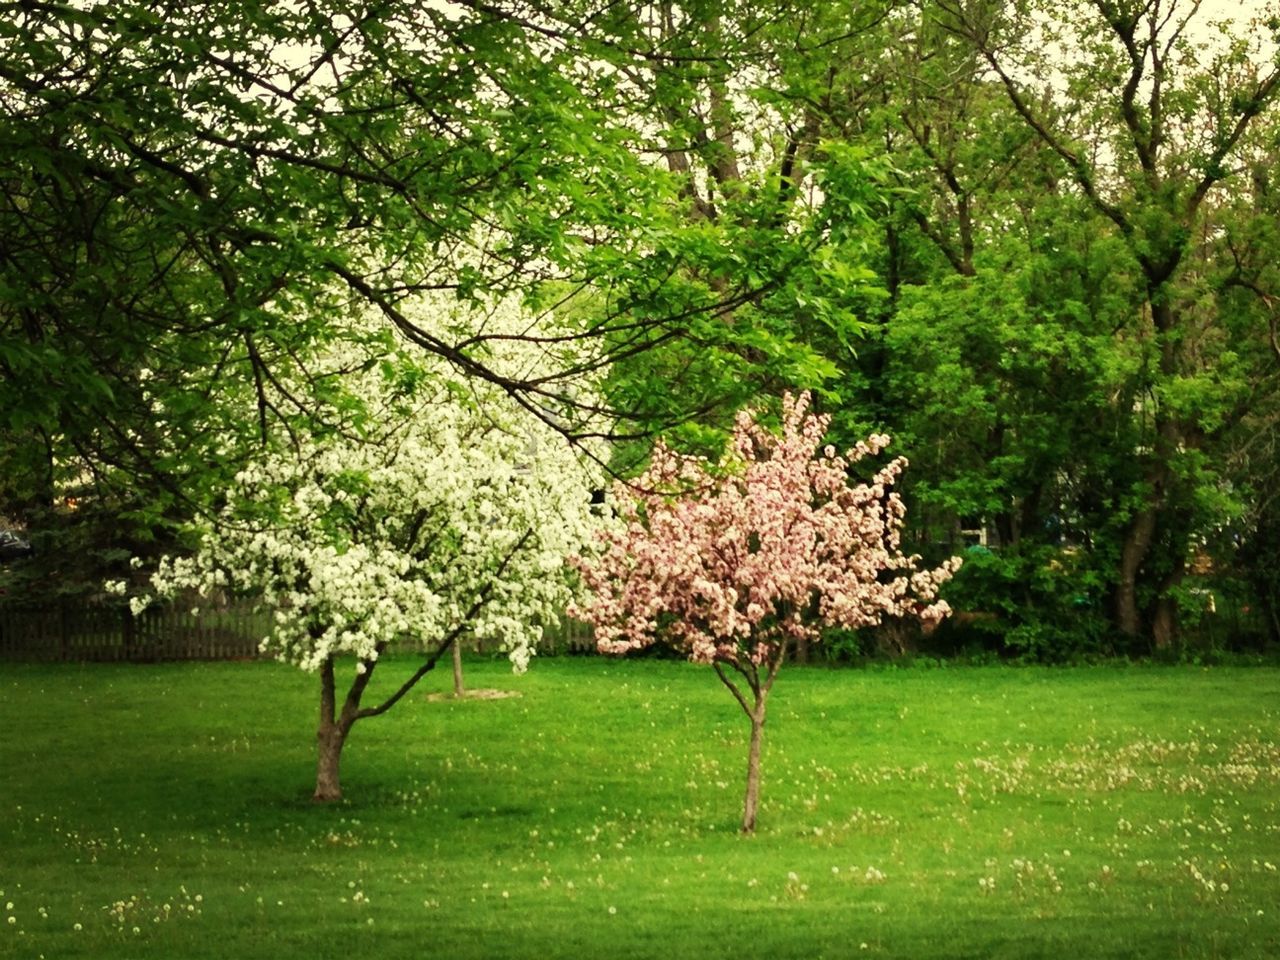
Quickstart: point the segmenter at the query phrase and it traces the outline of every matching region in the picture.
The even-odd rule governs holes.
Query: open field
[[[347,803],[326,809],[310,804],[317,680],[277,664],[0,665],[0,957],[48,958],[607,957],[1273,957],[1280,954],[1280,669],[1101,667],[1073,669],[952,668],[928,671],[784,670],[770,707],[760,833],[738,836],[747,722],[710,671],[678,662],[539,661],[524,678],[493,662],[472,665],[468,684],[519,691],[509,700],[427,701],[449,681],[443,670],[388,715],[356,725],[343,765]],[[406,676],[414,661],[397,659],[380,669]]]

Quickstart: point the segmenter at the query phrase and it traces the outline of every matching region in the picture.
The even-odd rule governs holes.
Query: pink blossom
[[[770,433],[746,412],[739,414],[726,455],[714,471],[704,458],[684,457],[658,442],[648,470],[631,485],[618,485],[614,495],[626,524],[603,534],[602,551],[578,562],[591,601],[572,612],[595,626],[601,652],[619,653],[642,648],[660,638],[681,647],[695,662],[765,663],[791,640],[818,640],[824,626],[855,628],[875,625],[887,616],[940,620],[950,611],[944,602],[934,602],[938,589],[960,564],[956,558],[933,570],[918,570],[919,557],[902,555],[900,548],[905,507],[893,487],[907,462],[898,457],[876,471],[868,484],[849,485],[848,465],[881,453],[891,441],[885,434],[872,435],[841,456],[822,442],[830,417],[808,413],[809,395],[784,397],[781,436]]]
[[[614,492],[623,523],[602,533],[599,553],[576,561],[590,600],[569,614],[593,624],[601,653],[622,654],[662,639],[682,649],[693,662],[710,663],[752,722],[742,830],[754,830],[759,798],[759,756],[767,698],[790,643],[819,640],[824,626],[856,628],[878,624],[884,616],[914,616],[931,626],[950,613],[946,602],[935,599],[939,588],[960,565],[955,558],[932,570],[918,570],[919,557],[901,554],[901,529],[906,509],[893,487],[907,462],[899,457],[878,470],[868,484],[849,485],[847,467],[884,450],[890,439],[877,433],[842,455],[822,443],[830,418],[808,413],[809,395],[783,397],[782,435],[770,434],[748,412],[739,413],[726,455],[714,471],[703,459],[680,456],[659,442],[647,471],[631,486],[619,485]]]

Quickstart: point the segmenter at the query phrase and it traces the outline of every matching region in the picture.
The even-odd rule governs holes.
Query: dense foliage
[[[976,543],[982,552],[944,593],[961,614],[926,642],[1042,658],[1185,653],[1229,607],[1242,639],[1279,638],[1268,531],[1274,530],[1280,389],[1280,241],[1275,169],[1280,21],[1271,0],[1224,20],[1194,0],[809,3],[550,3],[311,3],[0,3],[0,517],[37,548],[34,557],[0,567],[0,590],[31,596],[86,589],[195,517],[214,515],[245,465],[346,402],[316,360],[353,335],[336,321],[356,304],[377,323],[354,336],[357,343],[391,330],[467,383],[487,384],[564,437],[611,436],[604,459],[623,474],[642,469],[656,433],[677,449],[715,457],[743,403],[810,388],[841,444],[886,431],[915,465],[902,482],[914,508],[904,537],[931,560]],[[445,326],[423,325],[412,303],[440,291],[473,308]],[[538,325],[493,330],[482,305],[512,294]],[[530,369],[496,366],[491,357],[519,341],[540,355]],[[895,651],[924,642],[900,631]]]
[[[1261,251],[1275,247],[1272,169],[1280,75],[1275,61],[1278,21],[1272,8],[1247,11],[1218,27],[1202,5],[1171,0],[966,4],[940,0],[896,9],[886,19],[879,52],[864,44],[848,51],[875,93],[833,83],[828,121],[850,139],[884,145],[901,185],[882,224],[879,270],[892,297],[873,347],[856,364],[861,397],[843,406],[854,428],[885,424],[917,466],[909,480],[921,541],[979,542],[987,553],[960,576],[946,594],[976,628],[952,639],[1043,658],[1183,651],[1183,626],[1196,624],[1252,556],[1239,547],[1254,540],[1274,470],[1277,278]]]

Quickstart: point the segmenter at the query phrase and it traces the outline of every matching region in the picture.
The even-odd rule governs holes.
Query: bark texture
[[[316,784],[313,799],[317,802],[334,802],[342,798],[339,768],[341,753],[347,734],[336,725],[322,725],[317,735],[318,745],[318,758]]]
[[[755,708],[751,715],[751,728],[742,829],[742,833],[753,833],[756,826],[758,812],[761,782],[760,773],[760,764],[763,728],[765,720],[765,703],[762,699],[757,701]]]
[[[319,724],[317,732],[317,771],[315,791],[312,798],[317,802],[332,802],[342,799],[339,764],[346,733],[340,729],[336,715],[336,700],[334,666],[333,659],[329,658],[321,665],[321,699]]]
[[[456,642],[452,646],[452,663],[454,695],[460,698],[465,695],[465,687],[463,673],[461,645]]]

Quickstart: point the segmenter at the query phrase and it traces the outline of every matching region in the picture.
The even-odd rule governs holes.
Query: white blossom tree
[[[570,601],[573,575],[564,561],[586,541],[595,472],[539,417],[493,388],[452,378],[442,365],[426,367],[394,348],[383,355],[338,357],[335,367],[347,372],[334,417],[291,435],[237,474],[220,510],[198,526],[195,552],[163,560],[151,583],[160,594],[250,595],[274,613],[274,627],[261,650],[321,676],[316,801],[341,799],[339,764],[344,744],[355,722],[389,711],[459,640],[493,641],[506,650],[517,673],[526,669],[545,624],[554,623]],[[426,659],[409,678],[371,704],[365,698],[380,657],[391,646],[420,648]],[[355,660],[346,695],[339,699],[339,664]],[[536,357],[498,356],[493,363],[536,363]]]

